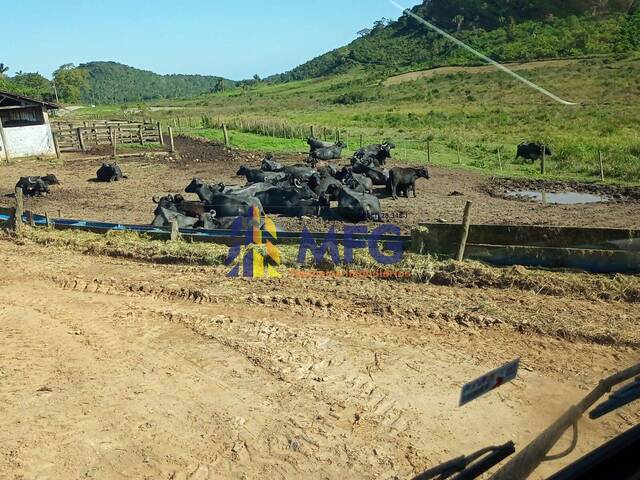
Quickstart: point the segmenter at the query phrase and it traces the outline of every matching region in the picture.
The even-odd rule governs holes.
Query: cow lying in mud
[[[45,176],[39,176],[21,177],[15,187],[22,189],[23,195],[29,197],[47,195],[50,191],[49,186],[61,184],[54,174],[49,174]]]
[[[98,182],[108,182],[119,181],[127,178],[123,173],[120,167],[116,163],[112,164],[107,163],[103,163],[97,172],[96,175]]]

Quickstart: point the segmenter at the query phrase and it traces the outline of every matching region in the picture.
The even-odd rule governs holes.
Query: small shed
[[[0,91],[0,159],[8,159],[32,156],[52,156],[56,154],[55,146],[49,118],[48,112],[60,108],[55,103],[45,102],[10,92]]]

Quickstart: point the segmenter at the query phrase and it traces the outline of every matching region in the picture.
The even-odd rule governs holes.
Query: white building
[[[0,160],[7,160],[15,158],[34,156],[55,156],[56,150],[50,124],[48,112],[60,108],[55,103],[44,102],[13,93],[0,91]]]

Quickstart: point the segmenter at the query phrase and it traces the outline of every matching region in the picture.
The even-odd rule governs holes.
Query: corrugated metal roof
[[[29,97],[12,92],[0,91],[0,97],[4,96],[5,97],[9,98],[22,103],[22,102],[29,103],[32,105],[41,105],[46,107],[49,109],[58,109],[62,107],[54,103],[39,100]]]

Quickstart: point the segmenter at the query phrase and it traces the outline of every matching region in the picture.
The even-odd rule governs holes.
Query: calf
[[[117,181],[128,178],[123,174],[121,168],[117,164],[113,164],[103,163],[97,172],[96,176],[99,182],[110,182]]]
[[[412,189],[414,198],[417,196],[416,193],[415,183],[418,178],[430,179],[429,171],[425,168],[416,169],[414,168],[409,168],[393,167],[389,173],[389,179],[387,185],[387,189],[395,201],[400,195],[404,194],[408,199],[409,195],[409,189]]]
[[[521,158],[533,162],[542,158],[543,154],[547,156],[551,156],[552,152],[549,147],[540,143],[531,142],[529,143],[523,143],[518,146],[517,150],[516,159]]]

